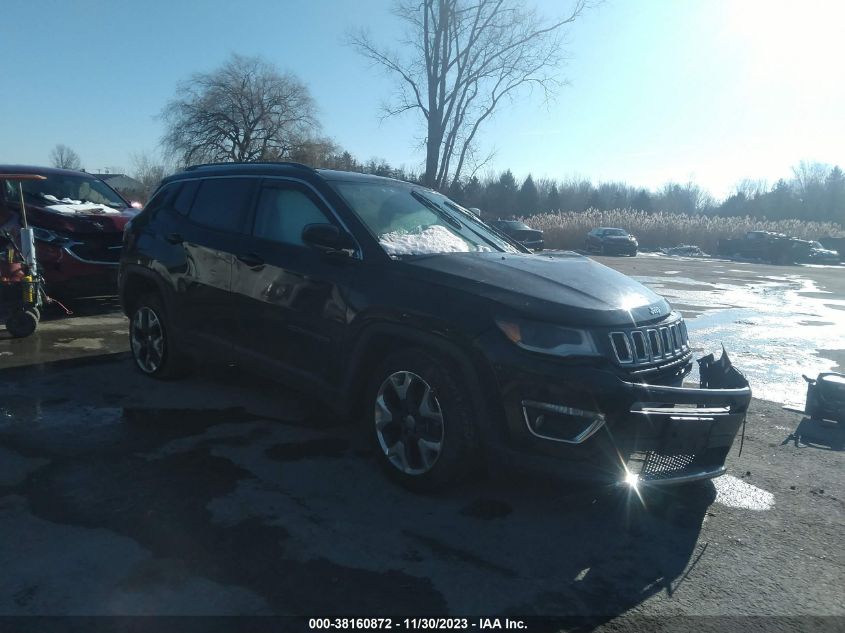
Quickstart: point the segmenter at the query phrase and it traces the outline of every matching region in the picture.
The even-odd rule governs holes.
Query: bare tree
[[[765,194],[769,188],[765,179],[746,179],[741,180],[735,187],[734,193],[743,195],[747,199],[753,199],[758,196]]]
[[[306,138],[319,128],[316,118],[316,107],[307,87],[293,75],[279,72],[275,67],[259,57],[248,57],[234,54],[221,67],[211,72],[195,74],[178,86],[176,98],[169,102],[161,114],[167,130],[161,142],[168,154],[184,166],[200,162],[277,160],[285,158]]]
[[[565,16],[550,20],[541,17],[534,8],[525,8],[523,0],[398,0],[393,11],[407,26],[406,40],[402,42],[408,53],[402,56],[379,47],[365,31],[352,36],[351,43],[361,54],[396,77],[400,88],[394,102],[385,106],[385,115],[390,116],[413,110],[421,113],[426,125],[426,158],[424,180],[427,185],[443,190],[459,179],[468,162],[473,160],[478,131],[505,99],[514,97],[521,90],[539,88],[548,99],[562,83],[557,74],[562,58],[562,39],[565,30],[585,9],[590,0],[576,0]]]
[[[52,165],[57,168],[77,170],[81,169],[81,160],[78,154],[71,148],[62,144],[57,144],[50,153],[50,160]]]
[[[139,152],[131,155],[132,171],[131,176],[142,184],[144,188],[142,202],[146,202],[158,186],[162,179],[175,171],[172,165],[163,160],[158,160],[146,152]]]

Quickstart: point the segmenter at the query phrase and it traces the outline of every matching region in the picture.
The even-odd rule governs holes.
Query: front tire
[[[389,355],[373,376],[368,391],[367,422],[381,466],[392,480],[414,491],[430,492],[460,481],[474,468],[476,461],[475,411],[465,382],[457,371],[446,362],[418,348]]]
[[[32,310],[19,310],[12,314],[5,323],[6,328],[12,337],[17,338],[24,338],[30,336],[36,331],[39,321],[39,314]]]
[[[149,294],[141,297],[136,301],[131,313],[129,330],[130,348],[136,368],[145,375],[160,379],[169,379],[179,377],[185,373],[187,366],[187,359],[180,351],[161,299],[157,294]]]

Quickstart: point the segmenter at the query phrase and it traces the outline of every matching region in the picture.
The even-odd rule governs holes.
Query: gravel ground
[[[741,457],[738,442],[728,460],[729,475],[704,484],[640,498],[626,489],[554,485],[501,473],[438,496],[413,495],[386,482],[359,436],[310,402],[276,384],[246,376],[234,368],[210,367],[180,383],[155,383],[135,373],[126,355],[125,320],[107,300],[76,305],[82,316],[44,323],[36,336],[23,341],[0,340],[0,600],[0,615],[364,615],[579,616],[578,627],[612,630],[726,629],[842,630],[845,619],[845,499],[842,427],[817,424],[764,400],[753,401]],[[666,281],[678,275],[704,283],[720,283],[712,262],[651,257],[606,261],[627,273]],[[746,264],[726,267],[753,271],[745,283],[752,287],[762,275],[802,274],[836,300],[845,297],[843,270],[781,268]]]

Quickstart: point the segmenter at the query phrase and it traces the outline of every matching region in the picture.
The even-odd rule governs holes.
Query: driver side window
[[[331,223],[330,219],[306,193],[298,188],[269,186],[262,189],[257,206],[253,230],[253,235],[262,239],[285,244],[304,246],[301,237],[303,228],[308,224],[323,223]]]

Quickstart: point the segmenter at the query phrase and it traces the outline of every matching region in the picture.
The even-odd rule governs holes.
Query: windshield
[[[374,236],[387,254],[395,257],[444,253],[469,252],[520,252],[470,212],[442,195],[426,189],[394,184],[338,181],[332,184]]]
[[[90,177],[60,174],[49,175],[43,180],[34,180],[22,181],[22,187],[25,195],[42,206],[91,204],[102,205],[115,209],[125,208],[126,204],[117,193],[101,181]],[[5,181],[7,200],[17,200],[18,195],[17,184],[11,181]]]
[[[626,236],[629,234],[625,230],[621,229],[612,228],[608,229],[605,229],[603,233],[604,236]]]

